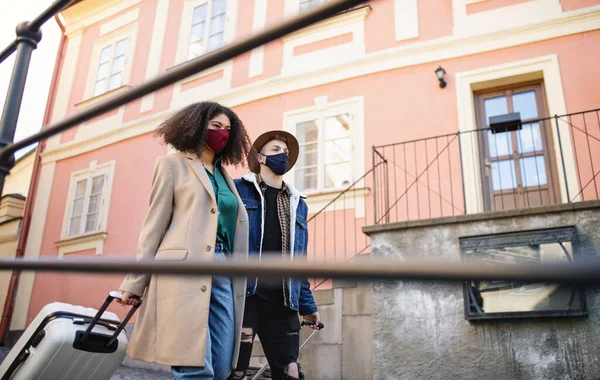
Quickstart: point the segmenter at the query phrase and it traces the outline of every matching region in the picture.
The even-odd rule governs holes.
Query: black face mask
[[[280,176],[286,173],[289,163],[289,159],[286,153],[280,153],[274,155],[266,156],[265,164],[264,165],[268,167],[273,173]]]

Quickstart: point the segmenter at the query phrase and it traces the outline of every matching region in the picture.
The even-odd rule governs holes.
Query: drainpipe
[[[35,200],[37,192],[41,167],[41,154],[45,147],[45,141],[41,141],[36,148],[35,157],[30,185],[26,201],[21,229],[19,234],[15,258],[23,257],[25,253],[26,244],[30,228]],[[58,77],[62,64],[65,52],[66,41],[65,30],[57,14],[54,17],[61,30],[61,37],[50,86],[48,100],[45,110],[42,126],[42,128],[49,124],[54,105],[55,96],[57,91]],[[14,310],[15,303],[20,275],[20,271],[13,271],[11,276],[0,323],[0,342],[4,342],[5,334],[9,330]]]

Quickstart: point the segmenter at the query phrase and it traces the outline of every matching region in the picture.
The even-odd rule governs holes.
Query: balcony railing
[[[325,261],[350,261],[361,255],[370,255],[370,238],[362,232],[362,228],[367,225],[373,225],[374,217],[371,211],[371,203],[369,190],[372,186],[373,174],[378,167],[374,167],[367,172],[339,194],[333,195],[331,200],[315,212],[311,210],[308,222],[309,241],[308,248],[308,259],[315,264]],[[330,287],[329,278],[313,278],[310,279],[312,288]]]
[[[486,129],[473,130],[380,146],[373,148],[374,176],[374,212],[375,224],[400,222],[478,213],[535,207],[600,199],[600,109],[586,111],[524,122],[518,130],[502,132]]]

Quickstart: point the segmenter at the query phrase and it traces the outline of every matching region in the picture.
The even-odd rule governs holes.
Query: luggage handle
[[[118,324],[113,323],[101,320],[97,321],[97,325],[103,326],[108,329],[112,331],[114,331],[118,328]],[[83,325],[87,325],[91,322],[92,318],[84,317],[77,317],[73,318],[73,324]]]
[[[97,324],[101,317],[113,300],[117,299],[121,300],[123,298],[123,294],[118,291],[111,291],[107,297],[105,301],[96,314],[93,318],[88,327],[81,337],[80,342],[83,342],[89,335]],[[126,325],[131,318],[135,313],[141,304],[141,300],[138,300],[132,307],[123,321],[119,325],[105,346],[110,347],[116,339],[118,339],[119,334],[123,331]]]
[[[315,326],[316,324],[316,322],[312,320],[307,320],[305,319],[301,322],[301,326]],[[325,327],[323,323],[321,322],[319,322],[317,328],[317,330],[320,330],[324,328]]]
[[[321,330],[325,327],[323,323],[319,322],[317,326],[318,328],[317,330],[313,331],[311,335],[300,345],[299,350],[303,350],[302,349],[311,339],[317,332]],[[251,380],[258,380],[261,375],[269,368],[269,364],[268,363],[264,365],[263,365],[252,378]],[[308,320],[304,319],[301,323],[301,327],[308,326],[315,326],[316,322],[312,320]]]

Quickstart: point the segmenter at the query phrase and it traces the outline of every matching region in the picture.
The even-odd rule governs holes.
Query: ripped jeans
[[[242,339],[238,363],[235,372],[247,372],[252,352],[252,343],[257,333],[270,367],[272,379],[277,380],[287,379],[287,366],[292,363],[297,363],[299,354],[299,332],[301,328],[298,313],[281,304],[267,301],[256,294],[247,298],[245,309],[242,332]]]

